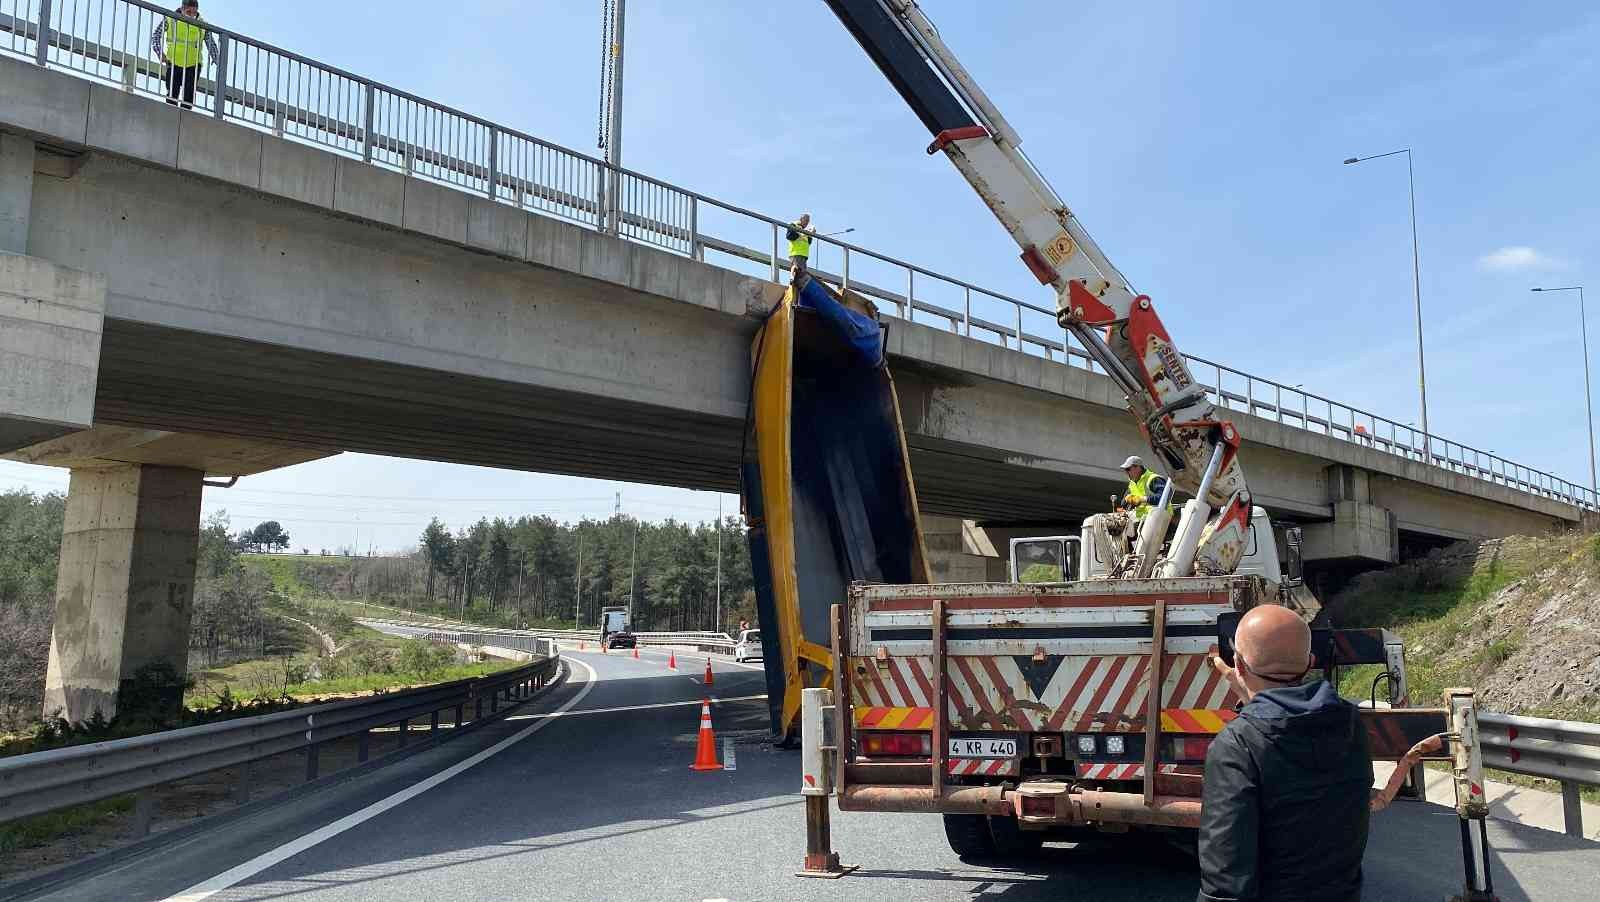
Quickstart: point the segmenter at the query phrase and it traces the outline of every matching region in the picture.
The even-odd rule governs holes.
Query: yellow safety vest
[[[790,228],[794,232],[796,237],[788,242],[788,256],[793,257],[802,257],[809,258],[809,252],[811,241],[811,236],[805,232],[795,223],[791,223]]]
[[[167,56],[173,66],[187,68],[201,65],[201,48],[205,35],[205,31],[189,19],[168,17],[167,22]]]
[[[1152,502],[1160,500],[1156,498],[1151,498],[1151,485],[1158,476],[1147,468],[1138,479],[1129,481],[1125,491],[1125,499],[1137,496],[1145,499],[1134,508],[1134,516],[1139,519],[1143,518],[1149,513],[1153,506]]]

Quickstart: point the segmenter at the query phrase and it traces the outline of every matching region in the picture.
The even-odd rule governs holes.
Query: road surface
[[[690,900],[910,900],[1193,900],[1196,887],[1194,865],[1184,854],[1145,840],[1054,847],[1026,869],[985,869],[964,865],[946,848],[937,816],[836,814],[835,847],[862,870],[838,882],[793,878],[802,857],[804,830],[797,785],[798,755],[767,748],[760,670],[718,658],[714,688],[701,685],[705,657],[680,656],[680,672],[666,671],[662,654],[646,650],[638,661],[627,654],[568,653],[570,679],[509,719],[434,749],[299,798],[250,806],[177,840],[163,839],[32,898],[95,900],[386,902],[409,899]],[[1367,900],[1438,900],[1458,889],[1461,872],[1455,816],[1448,809],[1402,801],[1375,820],[1367,861]],[[1600,881],[1600,845],[1517,825],[1491,823],[1496,888],[1505,901],[1591,899]],[[719,738],[735,740],[737,771],[691,772],[701,696],[717,697],[713,715]]]

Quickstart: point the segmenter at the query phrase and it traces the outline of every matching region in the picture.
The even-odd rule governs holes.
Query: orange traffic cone
[[[580,641],[578,648],[579,651],[584,651],[585,649],[585,643],[581,642]]]
[[[714,684],[714,675],[712,670],[710,657],[707,658],[704,679],[704,684],[709,686]]]
[[[669,661],[667,666],[669,670],[676,670],[677,668],[675,656],[675,652],[669,652]]]
[[[640,656],[637,646],[635,645],[632,652],[632,657],[637,660]]]
[[[711,719],[709,700],[703,700],[697,744],[696,759],[690,768],[699,771],[721,770],[722,766],[717,759],[714,734]]]

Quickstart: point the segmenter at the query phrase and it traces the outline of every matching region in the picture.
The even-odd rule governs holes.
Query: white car
[[[735,662],[742,662],[753,659],[762,659],[761,635],[759,629],[748,629],[740,632],[734,650]]]

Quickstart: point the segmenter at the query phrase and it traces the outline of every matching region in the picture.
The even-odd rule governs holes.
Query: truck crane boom
[[[1055,290],[1058,319],[1120,388],[1156,456],[1165,464],[1172,483],[1190,494],[1166,558],[1156,562],[1155,553],[1165,535],[1166,520],[1142,531],[1134,551],[1137,567],[1122,571],[1134,577],[1232,574],[1244,552],[1251,518],[1251,498],[1237,454],[1241,438],[1231,421],[1221,419],[1204,386],[1196,382],[1148,296],[1136,293],[1021,149],[1021,139],[941,39],[939,33],[913,0],[824,0],[934,136],[927,153],[944,152],[1022,249],[1021,259],[1039,281]]]

